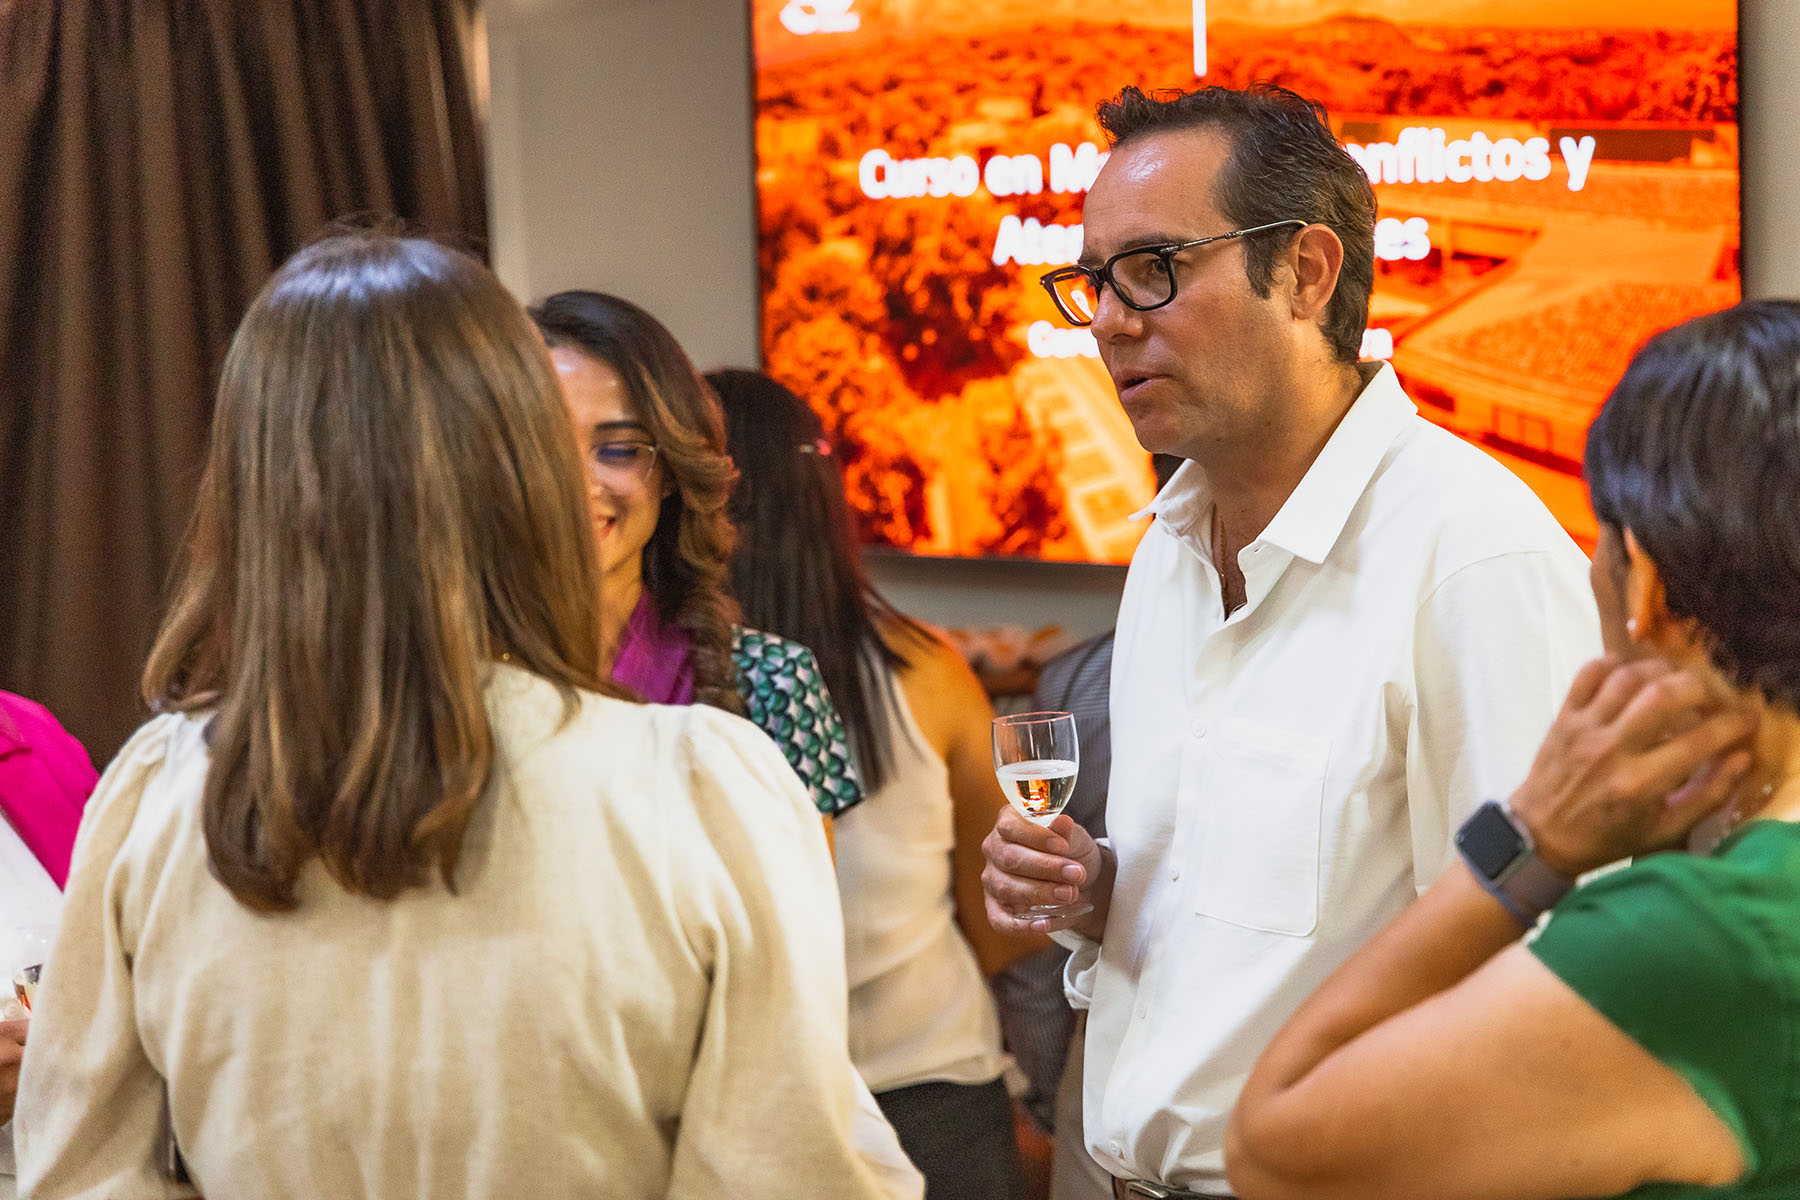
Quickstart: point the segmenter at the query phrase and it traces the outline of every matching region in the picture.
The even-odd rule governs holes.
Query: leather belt
[[[1125,1180],[1114,1177],[1112,1184],[1112,1189],[1115,1200],[1233,1200],[1222,1194],[1197,1192],[1143,1180]]]

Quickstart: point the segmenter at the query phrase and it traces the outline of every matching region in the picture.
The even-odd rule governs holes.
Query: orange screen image
[[[925,554],[1126,562],[1144,526],[1128,519],[1153,493],[1152,473],[1087,332],[1061,322],[1036,278],[1079,255],[1082,199],[1106,152],[1092,109],[1127,83],[1150,89],[1273,80],[1326,104],[1339,139],[1370,175],[1378,201],[1377,274],[1363,356],[1390,360],[1423,415],[1479,445],[1526,480],[1579,542],[1591,549],[1596,529],[1580,475],[1585,429],[1632,354],[1654,332],[1740,299],[1737,38],[1735,0],[1123,0],[1111,5],[1048,0],[752,0],[762,333],[766,369],[808,399],[825,418],[865,542]]]

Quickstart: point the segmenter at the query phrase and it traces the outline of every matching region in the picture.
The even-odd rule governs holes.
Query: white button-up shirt
[[[1090,1152],[1115,1175],[1225,1192],[1221,1147],[1229,1112],[1254,1061],[1287,1017],[1350,953],[1395,916],[1452,860],[1454,828],[1484,798],[1506,796],[1522,779],[1576,669],[1601,649],[1585,557],[1522,482],[1482,452],[1420,418],[1388,367],[1368,384],[1273,522],[1238,555],[1248,600],[1227,619],[1211,551],[1212,499],[1204,473],[1187,463],[1147,509],[1156,519],[1135,553],[1122,602],[1111,684],[1113,757],[1107,821],[1118,869],[1103,943],[1081,940],[1066,977],[1072,1003],[1089,1009],[1083,1120]]]

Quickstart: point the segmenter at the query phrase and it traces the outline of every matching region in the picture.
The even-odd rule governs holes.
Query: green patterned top
[[[775,635],[740,627],[734,633],[732,656],[738,675],[738,690],[745,703],[748,716],[776,742],[824,815],[837,815],[863,800],[864,793],[842,721],[828,693],[811,650]]]

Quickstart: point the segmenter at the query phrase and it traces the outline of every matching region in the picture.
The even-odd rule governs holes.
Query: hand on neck
[[[1800,712],[1732,679],[1718,664],[1709,635],[1696,619],[1675,615],[1669,607],[1660,570],[1629,527],[1621,535],[1604,530],[1597,550],[1596,567],[1596,594],[1611,597],[1603,603],[1617,606],[1629,648],[1626,657],[1655,656],[1704,680],[1720,707],[1753,710],[1759,722],[1747,746],[1752,758],[1751,770],[1719,812],[1728,814],[1728,827],[1759,817],[1800,822]]]

